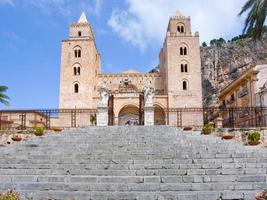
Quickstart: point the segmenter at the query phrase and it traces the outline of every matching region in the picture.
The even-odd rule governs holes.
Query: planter
[[[54,127],[50,129],[54,131],[56,132],[60,132],[64,129],[58,127]]]
[[[184,129],[182,130],[186,131],[190,131],[194,128],[190,127],[184,127]]]
[[[35,133],[37,132],[33,133],[36,134],[34,135],[39,137],[44,135],[44,133]]]
[[[213,133],[208,133],[202,132],[203,135],[211,135]]]
[[[234,136],[232,135],[225,135],[221,137],[226,140],[229,140],[233,139]]]
[[[258,141],[248,141],[248,144],[254,146],[260,144],[260,142]]]
[[[43,136],[44,134],[44,128],[42,127],[35,127],[34,134],[37,136]]]
[[[16,142],[21,141],[23,139],[19,136],[13,136],[11,139]]]

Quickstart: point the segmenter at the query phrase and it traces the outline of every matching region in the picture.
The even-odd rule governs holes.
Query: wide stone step
[[[140,200],[160,200],[195,199],[216,200],[221,197],[226,200],[241,199],[253,199],[256,192],[266,188],[267,156],[267,151],[259,147],[244,146],[233,141],[224,141],[217,137],[201,135],[194,132],[181,132],[174,128],[158,126],[160,127],[110,127],[66,130],[58,134],[48,134],[42,137],[28,139],[17,144],[0,148],[0,190],[14,188],[21,193],[23,199],[51,199],[116,200]]]
[[[158,184],[163,183],[170,183],[174,184],[181,183],[225,183],[231,182],[231,184],[243,184],[245,183],[248,185],[243,187],[252,188],[258,183],[266,184],[266,175],[262,175],[262,173],[257,174],[253,174],[243,175],[244,174],[236,175],[184,175],[160,176],[104,176],[76,175],[75,176],[71,175],[67,176],[61,175],[0,175],[2,186],[6,184],[17,184],[23,182],[27,182],[40,183],[44,182],[59,183],[59,182],[64,183],[110,183],[154,183]],[[254,182],[254,186],[246,183],[251,183]]]
[[[266,188],[267,184],[262,182],[262,183],[249,182],[231,183],[168,183],[164,184],[150,183],[133,183],[129,182],[125,183],[80,183],[59,183],[43,182],[39,183],[27,182],[22,182],[14,184],[6,184],[0,187],[4,189],[12,188],[16,188],[21,191],[27,190],[34,191],[86,191],[110,191],[114,192],[118,191],[125,192],[130,191],[128,192],[136,191],[153,192],[160,191],[158,192],[177,191],[208,191],[229,190],[233,190],[237,191],[242,190],[254,190]]]
[[[255,200],[254,195],[255,191],[248,191],[246,190],[242,191],[222,190],[217,191],[201,191],[203,192],[195,191],[186,192],[184,191],[179,191],[157,192],[142,192],[138,191],[130,192],[106,192],[108,191],[103,192],[99,191],[95,192],[67,191],[54,191],[44,192],[40,191],[36,192],[28,191],[19,191],[22,195],[22,200],[30,199],[39,200],[63,199],[66,200],[72,199],[79,200],[215,200],[219,199],[226,200],[231,200],[235,199],[242,200],[240,199],[249,200]],[[257,189],[256,192],[260,192]]]

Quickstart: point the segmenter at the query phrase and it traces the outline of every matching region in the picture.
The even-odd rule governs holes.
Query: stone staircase
[[[15,188],[21,195],[21,200],[28,199],[105,200],[215,200],[219,199],[228,200],[238,199],[253,200],[256,193],[266,188],[267,150],[257,147],[243,146],[233,141],[225,141],[212,136],[204,136],[197,133],[183,132],[171,127],[157,126],[153,127],[110,127],[66,130],[59,134],[49,134],[40,138],[32,138],[14,145],[0,147],[0,191]]]

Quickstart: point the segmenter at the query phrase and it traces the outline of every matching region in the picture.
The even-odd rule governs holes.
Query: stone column
[[[109,97],[108,92],[109,92],[107,87],[106,84],[107,83],[103,83],[99,90],[100,96],[100,101],[98,105],[97,112],[97,126],[108,126],[108,103]]]
[[[106,106],[98,106],[97,111],[97,126],[108,126],[108,107]]]
[[[153,126],[154,124],[154,107],[152,106],[145,106],[144,109],[144,125],[147,126]]]
[[[265,130],[262,130],[261,137],[262,135],[262,141],[265,146],[267,143],[267,129],[263,129]]]
[[[153,126],[154,124],[154,113],[153,100],[154,90],[151,86],[150,88],[150,84],[146,85],[143,90],[144,94],[144,125],[147,126]]]
[[[221,117],[217,117],[215,120],[215,127],[218,128],[223,128],[223,118]]]

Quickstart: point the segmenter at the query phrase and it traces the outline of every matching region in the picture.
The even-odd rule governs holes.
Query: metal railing
[[[168,125],[183,128],[200,128],[206,123],[213,123],[215,127],[219,125],[218,121],[221,119],[222,127],[227,128],[244,128],[263,127],[267,127],[267,107],[212,107],[207,108],[179,108],[163,109],[159,116],[155,116],[155,124],[160,125]],[[33,128],[37,126],[41,126],[47,129],[58,130],[58,129],[82,127],[96,126],[97,118],[97,109],[40,109],[38,110],[0,110],[0,130],[13,129],[24,130]],[[116,125],[120,124],[120,116],[112,116],[114,119],[111,119],[114,123],[108,125]],[[138,125],[140,124],[136,122],[132,123],[128,120],[129,124]]]
[[[57,129],[70,128],[81,127],[96,126],[96,109],[40,109],[38,110],[0,110],[0,130],[7,129],[17,129],[22,130],[36,127],[37,126],[41,126],[47,129]]]

